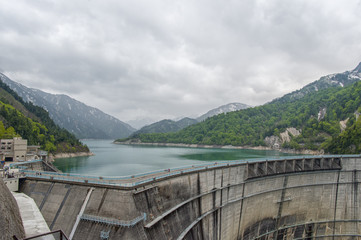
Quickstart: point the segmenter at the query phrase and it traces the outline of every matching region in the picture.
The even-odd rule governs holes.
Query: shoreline
[[[322,155],[325,153],[322,151],[309,150],[281,149],[274,149],[270,147],[262,146],[243,146],[221,145],[210,145],[194,144],[172,143],[154,143],[132,142],[128,141],[124,142],[118,142],[114,141],[113,143],[115,144],[126,145],[130,145],[151,146],[174,147],[196,148],[215,149],[241,149],[262,150],[269,150],[278,151],[284,153],[294,154],[309,155]]]
[[[54,161],[55,159],[66,158],[70,158],[86,156],[94,156],[95,154],[91,152],[78,152],[76,153],[59,153],[52,155],[54,154],[49,154],[49,159],[50,161]]]

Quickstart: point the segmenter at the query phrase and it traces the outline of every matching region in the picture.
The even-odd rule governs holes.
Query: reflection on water
[[[70,158],[57,159],[55,165],[61,167],[60,171],[69,173],[71,172],[76,173],[78,169],[84,168],[87,164],[87,160],[90,158],[87,156],[83,157],[76,157],[69,159]]]
[[[239,150],[231,149],[209,149],[193,148],[171,147],[134,146],[112,144],[111,140],[82,140],[96,156],[56,159],[54,165],[62,171],[68,173],[75,173],[99,176],[121,176],[130,175],[158,170],[190,165],[200,164],[204,164],[204,161],[224,161],[248,159],[261,158],[268,158],[289,155],[275,151],[248,150],[244,149]]]

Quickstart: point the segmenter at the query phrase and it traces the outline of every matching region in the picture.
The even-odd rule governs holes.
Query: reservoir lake
[[[163,169],[209,163],[214,162],[241,160],[247,161],[247,159],[264,158],[274,158],[293,155],[274,151],[259,150],[237,149],[220,149],[173,147],[139,146],[131,145],[124,145],[114,144],[112,140],[82,140],[95,155],[92,156],[56,159],[53,164],[60,170],[65,173],[72,173],[99,176],[126,176]]]

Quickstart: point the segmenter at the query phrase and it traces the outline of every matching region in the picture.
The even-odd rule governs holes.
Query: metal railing
[[[134,226],[141,221],[145,221],[146,219],[146,213],[143,213],[142,215],[132,220],[128,221],[115,219],[103,217],[100,217],[92,215],[83,214],[80,219],[83,220],[90,221],[98,223],[102,223],[108,225],[112,225],[124,227],[132,227]]]
[[[187,166],[178,167],[164,170],[159,170],[138,174],[126,176],[112,177],[93,176],[89,175],[75,174],[52,172],[45,172],[28,170],[21,168],[19,170],[29,177],[52,180],[69,181],[74,182],[95,184],[104,185],[110,185],[124,187],[133,187],[174,176],[194,172],[216,168],[234,166],[254,162],[260,162],[282,160],[312,159],[317,158],[346,158],[361,157],[361,155],[318,155],[306,156],[287,156],[281,157],[259,158],[229,161],[223,161]],[[133,180],[137,178],[144,177],[147,176],[149,177],[138,181]],[[152,176],[152,175],[160,174],[157,176]],[[131,180],[127,182],[125,182],[126,180]],[[123,180],[124,182],[118,182]]]
[[[55,231],[54,231],[30,237],[21,239],[22,240],[68,240],[67,236],[65,234],[62,230],[57,230]],[[13,239],[16,240],[21,240],[15,236],[13,236]]]
[[[24,165],[32,163],[40,162],[44,161],[40,159],[37,160],[33,160],[21,162],[17,162],[9,164],[9,165],[11,168],[16,167],[20,165]]]

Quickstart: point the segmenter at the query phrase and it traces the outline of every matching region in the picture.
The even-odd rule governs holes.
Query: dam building
[[[210,239],[222,240],[253,239],[361,239],[361,155],[291,157],[277,159],[223,162],[193,166],[125,177],[115,178],[74,175],[48,171],[39,175],[37,171],[42,170],[42,162],[33,162],[27,169],[21,168],[26,177],[20,180],[20,191],[34,199],[51,231],[62,230],[69,239],[129,239],[152,240],[187,239],[191,240]]]
[[[26,139],[22,139],[21,137],[15,137],[11,139],[0,139],[0,159],[1,163],[0,167],[6,162],[22,162],[27,160],[36,159],[42,159],[46,160],[48,153],[49,152],[40,150],[40,146],[34,145],[30,145],[26,144],[28,143]]]

